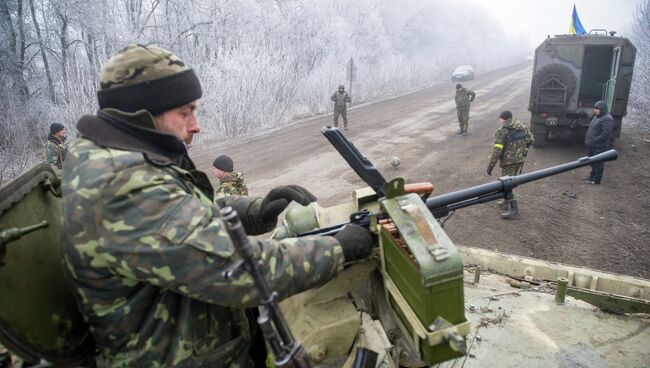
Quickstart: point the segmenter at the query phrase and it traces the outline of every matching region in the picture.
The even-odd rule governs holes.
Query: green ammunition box
[[[461,356],[465,353],[464,338],[469,332],[469,325],[464,314],[463,275],[463,263],[453,243],[446,235],[423,202],[416,194],[408,194],[380,200],[381,207],[396,226],[398,233],[395,237],[383,227],[380,231],[380,241],[383,275],[389,301],[394,308],[404,334],[412,338],[415,346],[419,348],[423,359],[429,366],[455,357]]]

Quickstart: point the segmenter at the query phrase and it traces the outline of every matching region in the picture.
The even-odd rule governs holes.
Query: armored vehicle
[[[561,35],[547,38],[535,51],[529,106],[531,114],[530,126],[535,139],[535,146],[540,147],[546,145],[548,140],[553,137],[576,135],[583,137],[593,116],[593,104],[600,99],[606,101],[610,112],[615,121],[614,138],[619,138],[622,119],[626,114],[635,59],[636,49],[627,38],[615,36],[615,32],[608,33],[604,30],[593,30],[587,35]]]
[[[334,234],[349,222],[367,227],[377,234],[379,244],[370,259],[350,265],[325,285],[288,298],[279,303],[289,328],[309,359],[308,364],[284,365],[276,363],[276,367],[338,367],[381,368],[412,367],[555,367],[642,367],[650,361],[650,321],[650,281],[458,245],[447,236],[439,221],[461,208],[506,197],[515,186],[597,162],[616,159],[616,150],[573,162],[432,197],[432,184],[405,184],[403,177],[386,181],[376,168],[335,128],[323,128],[323,133],[369,186],[354,191],[351,202],[324,209],[316,203],[291,208],[273,238]],[[29,363],[44,367],[93,367],[96,350],[91,332],[79,313],[72,294],[65,281],[58,241],[61,232],[59,181],[51,168],[43,163],[20,176],[0,189],[0,343]],[[274,332],[258,320],[270,345],[283,350],[281,340],[268,338],[267,331]]]

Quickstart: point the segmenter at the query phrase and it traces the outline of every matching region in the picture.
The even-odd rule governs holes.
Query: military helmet
[[[340,90],[344,90],[345,89],[344,84],[343,86],[342,84],[338,86],[339,91]]]

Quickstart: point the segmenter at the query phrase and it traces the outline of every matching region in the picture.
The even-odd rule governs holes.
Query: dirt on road
[[[606,163],[602,185],[587,185],[580,180],[590,172],[588,167],[521,186],[515,190],[522,210],[517,220],[502,220],[495,201],[459,210],[445,223],[445,230],[456,243],[593,268],[650,279],[650,136],[626,125],[624,120],[621,138],[615,146],[620,155],[619,160]],[[475,80],[463,83],[478,94],[471,108],[468,136],[455,135],[458,128],[454,101],[455,83],[447,82],[406,95],[380,102],[352,107],[348,112],[350,128],[345,134],[379,169],[387,179],[402,177],[409,183],[433,182],[436,195],[496,180],[501,174],[497,168],[491,178],[486,175],[487,157],[492,149],[494,132],[499,127],[498,116],[502,110],[511,110],[516,117],[528,122],[530,117],[527,109],[532,69],[530,64],[520,64],[511,67],[478,75]],[[319,128],[331,124],[332,114],[300,122],[257,136],[224,141],[205,142],[193,148],[191,153],[198,167],[209,172],[215,155],[227,154],[234,158],[236,170],[244,173],[251,195],[263,195],[276,185],[297,184],[305,186],[319,198],[319,204],[326,207],[349,201],[351,191],[365,185],[321,134]],[[531,171],[575,160],[585,155],[586,149],[579,141],[558,141],[543,149],[532,148],[523,171]],[[390,160],[396,156],[402,161],[397,168],[391,167]]]

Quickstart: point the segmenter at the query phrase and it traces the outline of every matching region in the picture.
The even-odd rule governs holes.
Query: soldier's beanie
[[[183,105],[198,99],[202,96],[201,85],[194,71],[171,52],[162,48],[151,45],[129,45],[110,59],[103,68],[100,80],[100,88],[97,94],[100,109],[107,108],[112,108],[125,112],[131,113],[144,109],[155,115]]]
[[[501,113],[499,117],[502,119],[507,120],[512,118],[513,116],[511,112],[507,110]]]
[[[218,169],[225,172],[231,172],[234,170],[233,161],[229,156],[223,155],[219,155],[213,162],[213,166]]]
[[[456,89],[461,89],[462,87],[462,85],[461,84],[457,84],[456,87]]]
[[[59,132],[65,128],[62,124],[56,123],[52,123],[50,126],[50,134],[55,134]]]

